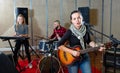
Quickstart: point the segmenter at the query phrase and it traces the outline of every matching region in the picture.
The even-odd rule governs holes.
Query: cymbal
[[[42,37],[38,35],[33,35],[36,37],[40,39],[50,40],[48,38]]]

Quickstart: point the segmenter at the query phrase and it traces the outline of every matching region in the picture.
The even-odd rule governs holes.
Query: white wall
[[[75,0],[6,0],[0,0],[0,35],[7,35],[9,36],[13,34],[14,28],[13,30],[13,25],[15,20],[14,19],[14,4],[16,9],[16,7],[27,7],[29,10],[28,17],[29,15],[29,33],[31,37],[31,25],[33,26],[33,34],[32,33],[34,40],[33,39],[34,45],[38,44],[40,39],[38,37],[36,42],[36,37],[33,35],[36,35],[36,34],[42,37],[46,37],[47,28],[46,25],[48,25],[48,34],[50,36],[52,32],[53,27],[52,25],[54,20],[58,19],[62,21],[61,24],[67,28],[69,23],[70,23],[69,18],[69,16],[71,12],[79,7],[84,7],[89,6],[92,11],[92,9],[96,10],[95,13],[95,14],[90,15],[91,19],[90,18],[90,23],[95,25],[94,29],[95,29],[101,32],[102,30],[103,29],[103,32],[108,35],[110,35],[110,0],[104,0],[104,13],[103,28],[102,27],[102,0],[90,0],[90,2],[89,4],[89,0],[77,0],[77,8],[75,8],[76,4],[75,5]],[[112,28],[111,33],[118,39],[120,39],[119,32],[119,25],[120,19],[119,21],[120,13],[119,15],[120,8],[119,10],[120,4],[119,6],[120,1],[119,0],[115,0],[114,2],[113,0],[112,13]],[[2,42],[0,39],[0,47],[9,47],[8,43],[6,42]],[[46,5],[46,1],[48,1],[48,15],[47,17],[46,10],[47,6]],[[101,38],[101,35],[97,34],[96,33],[97,37]],[[29,6],[32,6],[32,14],[30,9],[31,7]],[[105,42],[108,41],[105,37],[104,40]],[[31,20],[30,15],[32,18],[32,24],[31,21]],[[32,5],[30,5],[30,2],[32,2]],[[95,23],[92,23],[92,21],[95,21]],[[61,8],[62,6],[62,10],[61,12]],[[14,42],[12,42],[13,44],[14,46]],[[63,17],[62,18],[62,19],[59,18]],[[61,2],[61,1],[62,1],[62,5]],[[47,23],[48,21],[48,24]]]

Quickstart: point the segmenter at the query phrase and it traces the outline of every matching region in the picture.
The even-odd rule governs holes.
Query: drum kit
[[[62,72],[63,73],[62,67],[61,67],[60,62],[57,56],[57,52],[58,46],[57,45],[58,41],[52,40],[45,38],[36,36],[39,38],[40,38],[39,45],[38,43],[39,47],[38,45],[39,49],[39,53],[42,54],[43,54],[43,56],[40,60],[39,63],[39,67],[40,73],[59,73],[60,72],[60,68]]]

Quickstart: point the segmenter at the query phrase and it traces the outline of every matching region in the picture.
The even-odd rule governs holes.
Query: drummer
[[[66,28],[62,27],[59,20],[55,20],[54,23],[53,28],[54,26],[53,32],[51,36],[49,38],[55,41],[59,41],[66,31]]]

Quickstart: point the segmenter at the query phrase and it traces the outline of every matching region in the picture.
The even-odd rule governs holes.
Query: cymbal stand
[[[38,54],[36,52],[29,43],[29,47],[30,47],[32,51],[30,52],[34,52],[37,57],[40,58]]]
[[[53,66],[53,62],[52,58],[53,54],[53,48],[52,50],[53,46],[53,42],[50,46],[50,61],[51,59],[50,68],[51,68],[50,71],[52,73],[54,73]],[[52,45],[52,46],[51,47],[51,45]]]

